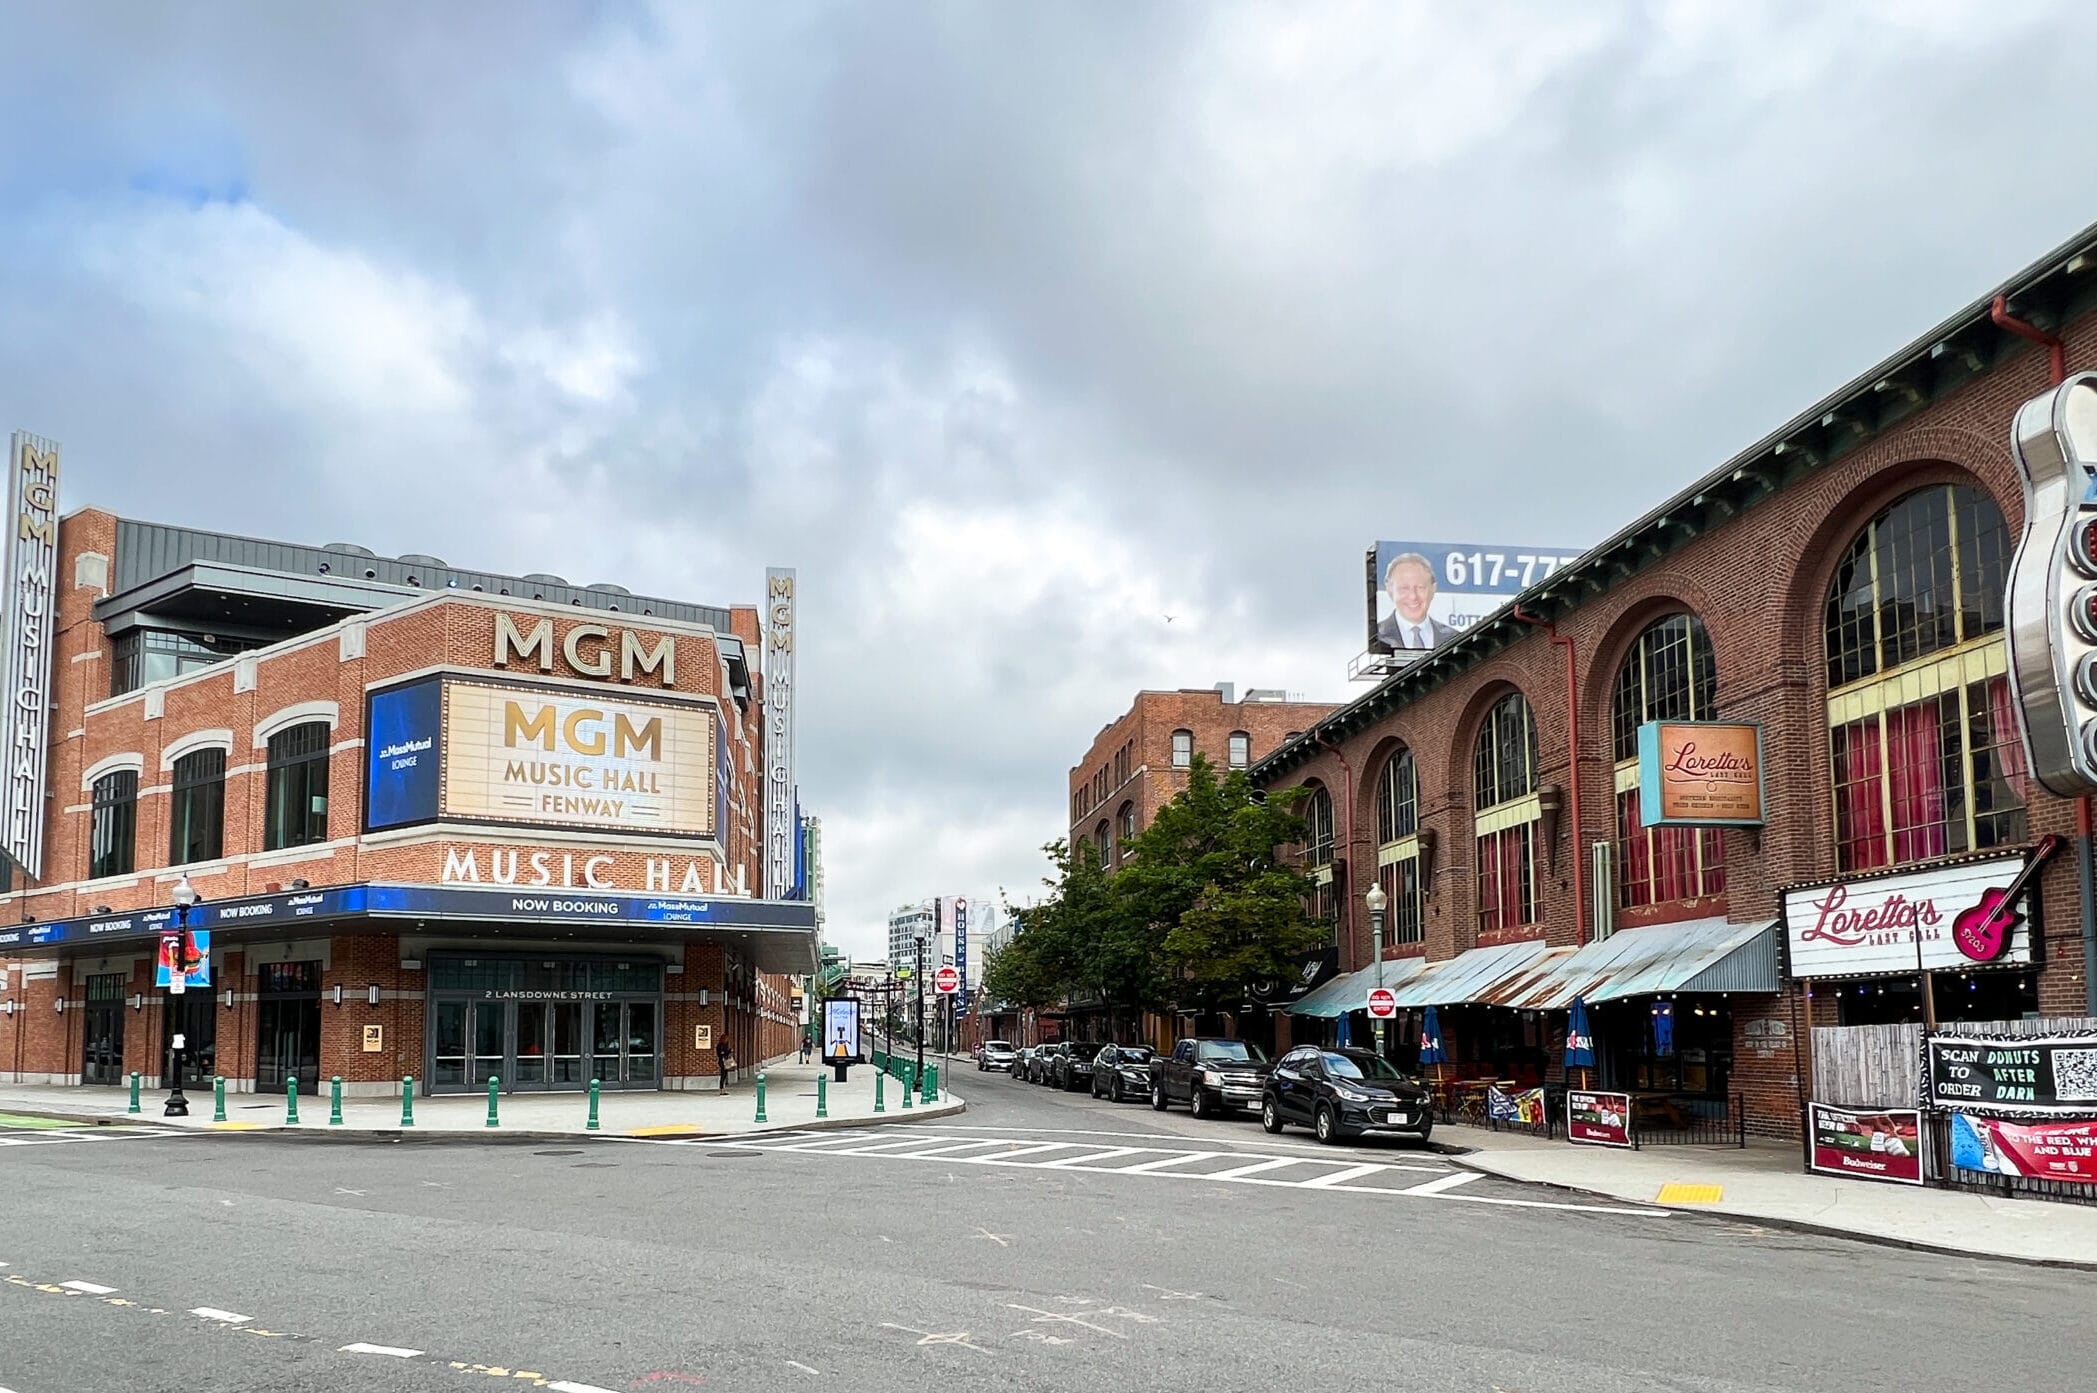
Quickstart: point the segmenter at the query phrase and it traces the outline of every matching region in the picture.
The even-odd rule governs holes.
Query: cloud
[[[1577,546],[1597,539],[2082,224],[2093,184],[2071,7],[1927,2],[1719,7],[1686,2],[1612,5],[1135,7],[351,6],[273,24],[245,6],[11,8],[0,41],[37,62],[0,100],[0,402],[13,422],[66,441],[76,502],[269,536],[360,543],[721,603],[754,600],[765,564],[797,565],[804,597],[803,802],[825,818],[833,934],[856,954],[878,949],[888,908],[929,895],[1034,885],[1040,844],[1064,828],[1065,771],[1138,688],[1237,682],[1337,698],[1360,638],[1361,550],[1379,534]]]

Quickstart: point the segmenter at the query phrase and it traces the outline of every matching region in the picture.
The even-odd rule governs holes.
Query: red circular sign
[[[957,970],[949,965],[937,970],[934,978],[936,991],[941,994],[952,994],[958,992],[960,985],[960,976]]]
[[[1391,990],[1384,988],[1376,988],[1369,993],[1367,999],[1367,1011],[1372,1018],[1384,1019],[1395,1016],[1397,1008],[1395,995]]]

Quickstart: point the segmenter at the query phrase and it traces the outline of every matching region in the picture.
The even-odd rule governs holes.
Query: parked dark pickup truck
[[[1195,1038],[1179,1040],[1170,1054],[1158,1056],[1151,1065],[1153,1108],[1164,1112],[1173,1101],[1186,1102],[1197,1118],[1229,1108],[1250,1108],[1259,1106],[1263,1087],[1272,1066],[1258,1046],[1245,1041],[1220,1038]]]

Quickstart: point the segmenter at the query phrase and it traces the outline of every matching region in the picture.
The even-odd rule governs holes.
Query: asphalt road
[[[1072,1390],[1235,1390],[1327,1384],[1402,1390],[1811,1390],[2071,1387],[2097,1360],[2097,1276],[1878,1248],[1678,1214],[1662,1216],[1460,1173],[1439,1157],[1390,1144],[1324,1149],[1299,1132],[1268,1139],[1251,1120],[1207,1122],[1065,1095],[962,1069],[954,1079],[970,1111],[923,1125],[721,1143],[306,1142],[209,1135],[0,1148],[0,1388],[18,1393],[99,1393],[103,1390],[465,1390],[505,1385],[556,1389],[906,1390],[945,1386]]]

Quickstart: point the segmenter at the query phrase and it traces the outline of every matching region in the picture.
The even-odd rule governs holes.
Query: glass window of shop
[[[93,782],[91,794],[90,854],[88,874],[90,879],[129,874],[134,870],[139,772],[132,770],[117,770]]]
[[[324,721],[297,725],[269,737],[264,850],[274,850],[318,843],[326,839],[329,801],[328,745],[331,729]]]
[[[661,1080],[662,964],[652,961],[437,957],[430,963],[429,1089],[434,1093],[478,1091],[495,1077],[506,1091],[581,1090],[595,1079],[608,1089],[657,1088]]]
[[[1617,673],[1612,704],[1612,726],[1615,766],[1618,906],[1628,909],[1723,894],[1725,889],[1724,839],[1720,828],[1645,827],[1639,804],[1638,728],[1648,721],[1708,720],[1716,718],[1716,665],[1702,621],[1686,613],[1659,620],[1642,631]]]
[[[226,750],[208,749],[193,752],[175,761],[171,780],[169,865],[182,865],[217,859],[223,852],[224,802]]]
[[[1423,941],[1425,912],[1424,883],[1420,874],[1420,845],[1418,833],[1418,784],[1415,758],[1408,748],[1399,748],[1384,762],[1377,789],[1377,878],[1388,899],[1386,944],[1416,944]]]
[[[1535,830],[1542,811],[1536,783],[1537,738],[1533,712],[1521,692],[1509,692],[1490,708],[1474,745],[1474,798],[1478,875],[1478,915],[1481,932],[1530,925],[1536,918]]]
[[[1696,997],[1638,997],[1597,1007],[1594,1014],[1598,1042],[1602,1051],[1605,1077],[1614,1088],[1716,1097],[1730,1091],[1733,1032],[1730,1004],[1724,996]]]
[[[1973,486],[1937,485],[1909,494],[1872,519],[1849,545],[1830,585],[1824,616],[1830,743],[1838,866],[1844,871],[1865,870],[2020,843],[2028,836],[2025,808],[2026,771],[2007,679],[2008,655],[2002,634],[2005,575],[2011,543],[2002,515],[1992,499]]]
[[[2030,971],[1995,970],[1964,973],[1932,973],[1932,999],[1938,1021],[1998,1022],[2019,1020],[2038,1011],[2035,979]],[[1836,1024],[1847,1026],[1915,1023],[1925,1016],[1917,977],[1909,976],[1856,981],[1824,981],[1813,984],[1817,1024],[1832,1002]]]

